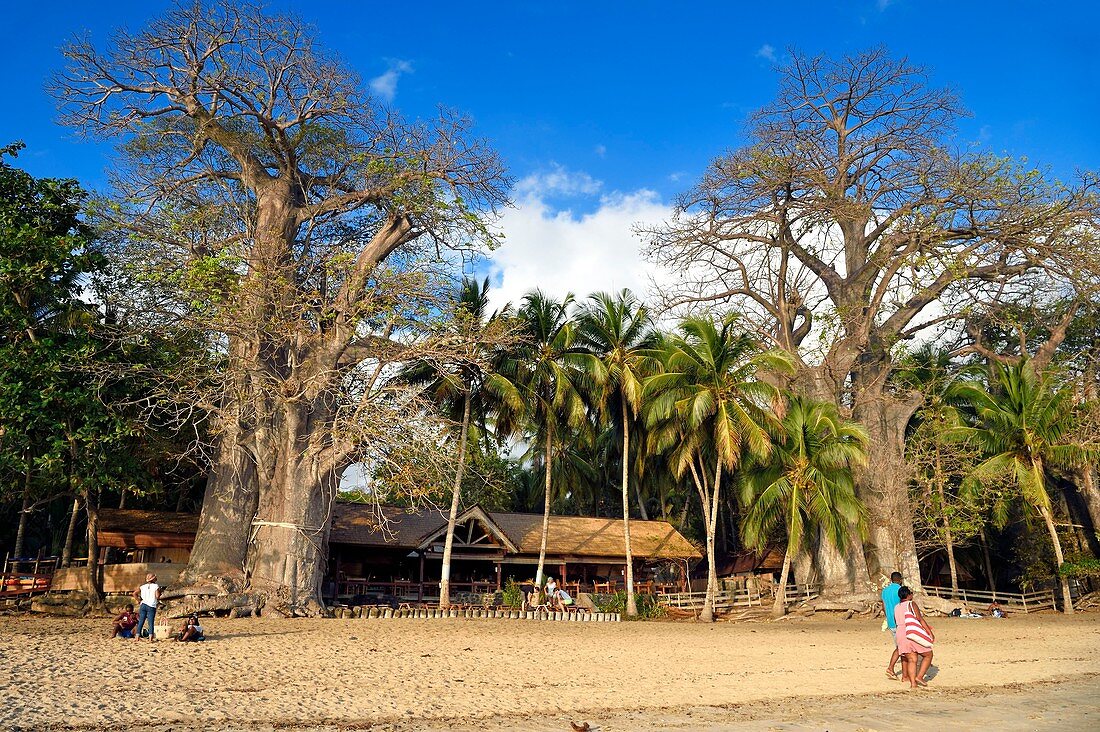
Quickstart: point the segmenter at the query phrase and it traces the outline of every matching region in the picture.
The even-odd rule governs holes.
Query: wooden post
[[[418,595],[418,602],[422,602],[424,594],[424,575],[425,561],[424,552],[419,552],[419,572]]]
[[[567,579],[566,575],[567,567],[566,561],[562,560],[559,564],[559,574],[561,578],[561,584],[563,587]]]
[[[501,562],[496,562],[494,566],[495,566],[496,579],[496,590],[499,591],[502,589],[502,566]]]

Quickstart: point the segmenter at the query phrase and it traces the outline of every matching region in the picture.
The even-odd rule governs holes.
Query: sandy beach
[[[108,621],[14,616],[0,617],[0,729],[235,730],[569,730],[571,721],[587,720],[601,730],[901,730],[919,723],[936,731],[997,727],[1001,729],[1099,729],[1100,721],[1100,615],[1043,615],[996,620],[935,619],[938,639],[933,681],[928,689],[910,692],[883,675],[889,643],[877,620],[824,618],[706,625],[688,622],[599,624],[485,620],[221,620],[207,620],[210,640],[202,645],[107,639]]]

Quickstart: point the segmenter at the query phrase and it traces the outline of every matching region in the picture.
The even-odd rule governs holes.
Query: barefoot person
[[[176,639],[181,642],[195,642],[205,640],[203,628],[196,614],[192,614],[187,618]]]
[[[903,579],[901,574],[895,571],[890,576],[890,582],[882,591],[881,595],[886,625],[892,636],[894,645],[886,672],[887,677],[893,680],[898,680],[898,676],[894,669],[899,659],[899,655],[897,639],[897,624],[895,620],[894,611],[900,600],[898,594]]]
[[[156,582],[157,576],[149,572],[146,577],[146,583],[140,586],[133,594],[134,599],[140,600],[136,637],[140,639],[147,619],[150,641],[156,641],[154,620],[162,589]]]
[[[133,628],[137,625],[137,617],[134,612],[134,605],[128,604],[123,612],[114,620],[111,638],[119,637],[126,638],[133,638]]]
[[[909,681],[912,688],[926,686],[925,677],[933,657],[932,645],[935,639],[934,633],[923,617],[920,609],[913,600],[911,590],[906,586],[901,586],[898,591],[900,601],[894,611],[897,630],[897,648],[903,659],[903,680]]]

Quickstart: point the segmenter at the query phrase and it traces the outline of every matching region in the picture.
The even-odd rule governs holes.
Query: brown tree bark
[[[621,401],[621,416],[623,421],[622,470],[622,504],[625,553],[626,615],[630,617],[637,617],[638,613],[636,600],[634,592],[634,576],[630,529],[629,504],[629,472],[630,422],[631,416],[625,391],[621,391],[620,395]]]
[[[68,567],[71,565],[73,544],[75,536],[75,531],[78,520],[80,504],[79,497],[74,497],[63,548],[61,562],[63,567]]]
[[[26,528],[29,516],[31,512],[31,492],[32,474],[28,464],[25,480],[21,506],[19,516],[13,553],[15,558],[20,558],[23,556],[25,540]]]

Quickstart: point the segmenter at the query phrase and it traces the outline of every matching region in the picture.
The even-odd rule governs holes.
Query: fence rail
[[[773,597],[771,593],[740,589],[718,590],[715,595],[714,610],[725,610],[738,607],[764,606],[771,603]],[[658,602],[667,607],[684,610],[700,610],[705,602],[706,592],[658,593]],[[819,590],[816,586],[788,584],[786,588],[786,604],[790,604],[815,599],[819,594]]]
[[[1057,611],[1057,598],[1055,592],[1051,590],[1022,593],[1015,593],[995,591],[960,589],[955,593],[949,588],[928,586],[924,586],[923,591],[928,595],[951,600],[960,600],[965,603],[989,604],[995,601],[1008,609],[1012,609],[1025,614],[1050,608]]]

